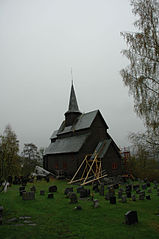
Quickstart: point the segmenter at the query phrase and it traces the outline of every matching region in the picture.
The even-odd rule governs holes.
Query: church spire
[[[72,83],[70,97],[69,103],[68,112],[80,112],[78,106],[76,97],[74,88],[73,84],[73,80]]]
[[[74,120],[80,115],[81,115],[81,112],[79,110],[76,97],[74,88],[73,81],[72,82],[71,91],[70,95],[69,104],[68,110],[65,114],[65,125],[68,126],[73,125]]]

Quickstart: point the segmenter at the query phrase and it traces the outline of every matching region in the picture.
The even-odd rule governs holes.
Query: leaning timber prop
[[[102,164],[101,159],[99,156],[104,147],[104,143],[103,145],[99,152],[97,154],[96,150],[93,154],[87,154],[79,167],[71,180],[68,184],[71,184],[79,182],[81,186],[84,185],[95,182],[95,181],[99,181],[100,184],[100,179],[101,179],[107,176],[107,174],[103,175],[102,174]],[[81,169],[85,164],[84,170],[83,170],[81,178],[76,179]]]

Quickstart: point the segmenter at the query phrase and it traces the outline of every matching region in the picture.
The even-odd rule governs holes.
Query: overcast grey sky
[[[130,31],[134,30],[133,23],[135,19],[132,14],[129,0],[36,0],[0,0],[0,114],[0,134],[2,134],[6,125],[10,124],[16,133],[22,148],[24,143],[33,143],[40,147],[47,147],[50,141],[49,138],[54,130],[58,128],[64,118],[64,113],[67,111],[71,85],[71,67],[73,70],[73,76],[76,95],[81,112],[88,112],[94,110],[99,109],[109,127],[108,131],[118,145],[122,147],[129,145],[127,137],[129,132],[143,131],[143,123],[135,114],[133,108],[133,99],[128,94],[128,88],[124,87],[119,71],[129,63],[120,53],[122,49],[126,47],[124,40],[119,33],[123,31]]]

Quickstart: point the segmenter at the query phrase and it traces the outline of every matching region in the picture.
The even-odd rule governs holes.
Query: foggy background
[[[126,0],[35,0],[0,0],[0,134],[2,134],[7,124],[10,124],[20,141],[21,150],[24,143],[33,143],[39,147],[47,147],[50,142],[49,138],[54,130],[58,129],[64,118],[64,113],[67,112],[71,86],[71,69],[72,67],[74,85],[79,108],[81,112],[88,112],[94,110],[99,109],[109,127],[108,131],[119,147],[129,146],[128,137],[129,132],[143,131],[144,127],[142,121],[135,115],[133,108],[133,98],[129,96],[128,88],[124,87],[120,74],[120,70],[126,67],[129,63],[125,57],[121,55],[121,50],[127,47],[124,40],[119,33],[123,31],[134,31],[133,23],[135,19],[131,11],[130,2]]]

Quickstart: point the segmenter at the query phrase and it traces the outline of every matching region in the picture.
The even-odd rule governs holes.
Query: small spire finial
[[[72,67],[71,69],[71,80],[73,86],[73,76]]]

